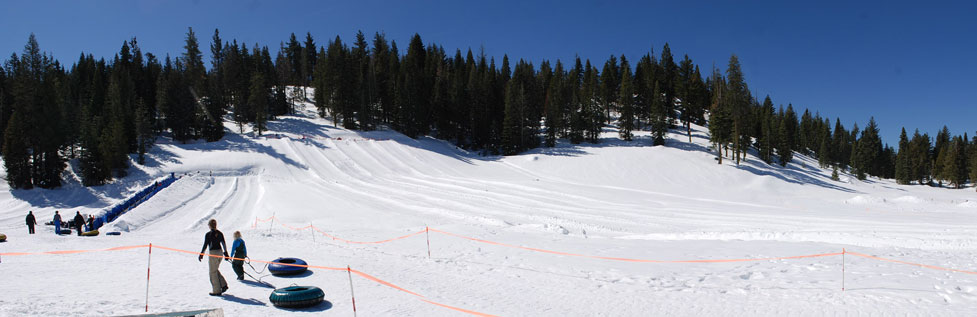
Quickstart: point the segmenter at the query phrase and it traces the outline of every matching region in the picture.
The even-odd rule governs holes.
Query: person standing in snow
[[[55,229],[55,233],[60,236],[61,232],[60,230],[61,228],[61,217],[58,210],[57,212],[56,210],[53,220],[54,225]]]
[[[77,230],[77,235],[81,237],[84,222],[84,218],[80,213],[80,211],[76,211],[76,215],[73,219],[73,223],[75,227]]]
[[[234,236],[234,240],[232,244],[232,255],[234,259],[232,262],[232,267],[234,271],[237,275],[238,280],[244,280],[244,269],[243,267],[244,263],[244,259],[247,255],[246,247],[241,235],[240,231],[235,231],[233,235]]]
[[[228,256],[226,249],[226,242],[222,233],[217,228],[217,223],[215,219],[211,219],[208,223],[210,230],[205,235],[205,239],[203,247],[197,261],[202,261],[205,251],[209,249],[209,273],[213,291],[208,295],[215,296],[219,296],[228,289],[226,281],[219,271],[219,266],[221,261]]]
[[[89,217],[87,221],[87,225],[88,231],[96,230],[95,229],[93,225],[94,225],[94,217],[93,215],[89,215]]]
[[[33,211],[29,211],[29,213],[26,217],[26,223],[29,229],[29,234],[34,234],[35,232],[34,226],[36,225],[36,221],[35,217],[32,212]]]

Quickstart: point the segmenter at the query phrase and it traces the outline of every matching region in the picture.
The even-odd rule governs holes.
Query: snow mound
[[[868,195],[858,195],[846,200],[845,201],[846,204],[859,205],[873,205],[882,204],[886,202],[884,198]]]
[[[966,201],[964,202],[957,205],[957,206],[961,207],[970,208],[977,208],[977,201]]]
[[[903,196],[893,199],[893,201],[901,203],[907,203],[916,204],[923,203],[924,201],[918,197],[914,196]]]

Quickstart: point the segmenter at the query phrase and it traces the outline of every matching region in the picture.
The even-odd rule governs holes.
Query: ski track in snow
[[[504,316],[815,315],[971,315],[977,306],[977,276],[933,270],[847,255],[844,260],[846,291],[841,292],[842,257],[726,263],[634,263],[555,255],[484,244],[430,232],[431,258],[422,235],[383,244],[345,244],[313,232],[284,229],[280,223],[300,228],[309,225],[349,240],[380,240],[432,228],[507,244],[598,256],[666,260],[758,258],[852,251],[901,260],[977,271],[977,227],[972,189],[955,190],[896,185],[888,181],[836,183],[809,158],[799,155],[789,168],[767,167],[752,157],[739,166],[714,164],[711,153],[681,149],[685,135],[672,134],[672,147],[635,147],[621,141],[604,140],[611,145],[559,145],[552,156],[546,148],[511,157],[481,157],[455,148],[448,142],[424,138],[413,140],[391,131],[355,132],[332,127],[331,122],[314,118],[315,110],[306,103],[297,116],[284,116],[274,132],[291,138],[252,138],[231,128],[226,142],[158,145],[150,156],[161,162],[157,168],[143,168],[148,176],[112,188],[133,188],[176,170],[187,175],[106,227],[123,235],[86,238],[52,235],[44,224],[33,237],[25,234],[22,222],[27,209],[33,209],[42,223],[57,209],[34,197],[58,197],[36,190],[0,195],[0,229],[11,241],[0,245],[0,252],[94,249],[147,243],[196,251],[209,219],[215,218],[230,243],[230,232],[242,230],[252,259],[299,257],[314,265],[349,266],[448,305]],[[0,296],[0,315],[113,315],[141,313],[144,307],[146,249],[92,253],[4,257],[0,267],[0,281],[6,296]],[[296,284],[322,286],[331,305],[309,310],[279,310],[267,301],[269,290],[254,282],[237,282],[226,264],[221,268],[231,287],[226,297],[210,297],[205,265],[187,254],[159,251],[152,253],[151,313],[222,307],[227,315],[348,315],[352,310],[345,272],[315,270],[301,279],[254,275],[277,286]],[[402,292],[354,276],[358,312],[363,315],[458,315],[453,311],[430,305]],[[56,208],[91,214],[122,199],[70,184],[57,192],[66,201],[86,201],[86,205]],[[695,127],[694,146],[707,146],[702,127]],[[300,139],[304,134],[329,139]],[[274,222],[254,223],[274,215]]]

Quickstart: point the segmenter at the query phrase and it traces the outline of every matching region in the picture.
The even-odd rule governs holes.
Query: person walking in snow
[[[77,236],[81,236],[84,223],[84,218],[80,213],[80,211],[76,211],[76,215],[73,219],[73,224],[77,230]]]
[[[228,289],[226,281],[219,271],[219,266],[221,261],[229,256],[226,250],[226,242],[222,233],[217,228],[217,220],[211,219],[208,223],[210,230],[205,235],[205,241],[197,261],[202,261],[205,251],[209,249],[209,275],[213,290],[209,295],[214,296],[219,296]]]
[[[57,212],[56,210],[53,220],[54,225],[55,229],[55,233],[60,236],[61,232],[60,230],[61,228],[61,217],[58,210]]]
[[[241,235],[240,231],[235,231],[233,235],[234,236],[234,240],[232,244],[232,255],[234,259],[232,262],[232,267],[237,276],[237,280],[244,280],[244,258],[247,257],[247,252],[246,247]]]
[[[35,217],[32,212],[33,211],[29,211],[29,213],[26,217],[26,223],[29,229],[29,234],[34,234],[35,232],[34,226],[37,224]]]

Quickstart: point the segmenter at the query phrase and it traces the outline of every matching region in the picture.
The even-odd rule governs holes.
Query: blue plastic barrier
[[[124,201],[110,208],[100,217],[95,219],[93,224],[96,229],[101,228],[102,226],[115,220],[120,216],[140,204],[154,195],[161,190],[167,187],[177,180],[173,172],[169,177],[160,181],[155,182]]]

